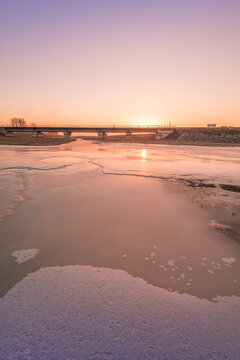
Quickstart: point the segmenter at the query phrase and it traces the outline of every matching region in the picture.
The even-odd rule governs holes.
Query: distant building
[[[216,124],[207,124],[207,128],[216,128]]]

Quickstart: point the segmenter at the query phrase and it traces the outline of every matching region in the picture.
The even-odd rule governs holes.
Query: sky
[[[204,126],[208,123],[216,123],[220,126],[227,125],[240,126],[240,0],[58,0],[0,0],[0,123],[5,124],[13,117],[22,117],[29,123],[45,124],[86,125],[123,125],[165,125],[169,123],[179,126]]]

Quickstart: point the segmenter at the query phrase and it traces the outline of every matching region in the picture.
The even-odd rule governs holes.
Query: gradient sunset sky
[[[113,124],[146,125],[171,123],[180,126],[204,126],[208,123],[215,122],[219,125],[240,125],[240,0],[84,0],[0,0],[0,123],[7,123],[12,116],[23,117],[28,123],[35,122],[39,124]]]

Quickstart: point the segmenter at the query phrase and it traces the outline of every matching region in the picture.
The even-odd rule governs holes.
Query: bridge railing
[[[152,125],[123,125],[108,124],[104,125],[93,124],[89,125],[85,124],[81,125],[71,124],[51,124],[53,125],[45,124],[36,124],[36,126],[29,125],[23,126],[19,126],[22,128],[28,127],[32,128],[37,127],[42,127],[47,128],[45,127],[54,128],[70,128],[68,127],[75,128],[147,128],[145,129],[152,128],[167,128],[176,127],[176,125],[160,125],[156,124]],[[14,126],[8,125],[0,125],[1,128],[14,128]]]

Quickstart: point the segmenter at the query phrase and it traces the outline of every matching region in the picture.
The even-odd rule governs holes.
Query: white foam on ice
[[[163,265],[159,264],[158,267],[165,271],[167,271],[167,268]]]
[[[233,264],[236,260],[234,257],[231,257],[227,258],[223,257],[222,260],[223,262],[229,265]]]
[[[12,256],[14,257],[16,262],[19,264],[26,262],[32,259],[39,253],[39,249],[24,249],[20,250],[17,250],[13,252],[12,251]]]
[[[238,297],[218,298],[218,303],[211,302],[157,288],[138,278],[133,278],[122,270],[101,269],[88,266],[67,266],[61,267],[45,268],[29,275],[11,289],[0,301],[0,359],[50,359],[54,360],[73,359],[139,359],[173,359],[184,360],[215,359],[219,360],[228,359],[235,360],[239,359],[240,347],[239,339],[240,335],[240,301]]]
[[[175,260],[170,259],[168,262],[169,267],[170,266],[174,266],[175,264]]]
[[[214,271],[213,271],[209,269],[207,269],[207,272],[211,273],[209,274],[214,274]]]

